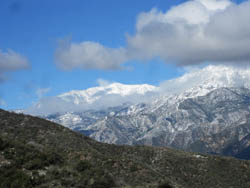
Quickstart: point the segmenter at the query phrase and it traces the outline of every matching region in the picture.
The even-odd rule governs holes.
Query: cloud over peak
[[[80,112],[88,110],[98,110],[105,109],[111,107],[119,106],[125,103],[132,103],[143,102],[153,97],[156,93],[157,87],[150,85],[146,84],[138,85],[127,85],[115,82],[111,82],[100,79],[97,81],[101,84],[97,87],[89,88],[85,90],[73,90],[66,93],[63,93],[57,96],[47,97],[43,97],[39,98],[39,101],[35,103],[27,109],[24,110],[25,113],[40,115],[58,113],[71,112]]]
[[[180,77],[170,80],[165,81],[156,86],[147,84],[135,85],[127,85],[115,82],[111,82],[100,79],[98,81],[100,86],[86,89],[87,90],[73,90],[66,93],[63,93],[57,96],[39,98],[39,101],[35,103],[23,112],[38,115],[69,112],[80,112],[88,110],[95,110],[106,109],[110,107],[120,106],[125,103],[135,104],[143,102],[146,103],[157,102],[163,95],[163,98],[168,97],[173,95],[176,96],[189,97],[202,96],[215,89],[223,87],[243,87],[250,88],[250,68],[235,67],[222,65],[218,66],[211,65],[203,68],[189,69]],[[47,89],[43,89],[38,92],[43,94],[49,90]]]
[[[231,1],[227,0],[191,0],[173,7],[165,12],[159,10],[154,8],[150,11],[139,14],[136,23],[136,34],[127,36],[127,42],[126,46],[119,48],[109,48],[98,43],[94,42],[69,43],[66,48],[59,46],[55,54],[56,60],[60,68],[67,69],[79,68],[82,69],[91,69],[114,70],[120,69],[122,64],[130,60],[150,60],[158,56],[167,63],[174,63],[181,66],[196,64],[201,64],[205,62],[240,64],[249,64],[250,60],[250,26],[249,22],[250,12],[250,1],[246,1],[240,4],[235,4]]]

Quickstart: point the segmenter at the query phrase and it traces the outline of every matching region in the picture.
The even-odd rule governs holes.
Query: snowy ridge
[[[215,89],[223,87],[243,87],[250,88],[250,69],[239,68],[227,66],[221,66],[223,65],[217,66],[211,65],[201,69],[192,69],[190,70],[182,76],[176,79],[166,81],[161,84],[162,90],[168,94],[171,93],[186,95],[187,97],[191,97],[202,96]]]
[[[96,87],[90,88],[86,90],[74,90],[67,93],[64,93],[58,96],[64,100],[69,101],[73,100],[72,101],[76,104],[82,103],[84,101],[91,104],[105,95],[119,95],[125,97],[123,96],[138,95],[144,95],[148,92],[152,92],[157,90],[157,87],[150,85],[146,84],[138,85],[127,85],[119,83],[113,83],[109,85]]]
[[[146,84],[138,85],[127,85],[119,83],[111,83],[103,86],[95,87],[84,90],[75,90],[52,97],[44,98],[39,101],[29,108],[24,110],[25,113],[36,115],[47,115],[59,113],[76,112],[83,112],[89,110],[102,110],[111,107],[119,106],[123,104],[133,104],[146,101],[146,100],[155,96],[158,92],[158,87]]]
[[[224,66],[208,66],[202,69],[190,69],[182,76],[178,78],[166,81],[156,86],[146,84],[138,85],[129,85],[118,83],[110,83],[100,84],[100,86],[91,88],[84,90],[75,90],[58,95],[54,97],[43,98],[32,106],[23,112],[36,115],[46,115],[58,113],[75,112],[82,112],[88,110],[103,110],[111,107],[120,106],[124,103],[134,105],[141,103],[147,103],[152,105],[150,106],[158,106],[165,103],[175,103],[182,100],[199,96],[203,96],[216,89],[223,87],[241,87],[250,88],[250,69],[239,68]]]
[[[180,77],[176,79],[170,80],[163,82],[160,86],[160,96],[156,97],[153,101],[151,106],[158,107],[166,103],[171,104],[175,104],[189,98],[194,98],[199,96],[203,96],[216,89],[225,87],[232,88],[234,87],[239,88],[250,88],[250,69],[238,68],[233,67],[229,66],[221,66],[223,65],[217,66],[211,65],[201,69],[192,69],[187,73]]]
[[[150,100],[144,102],[131,104],[127,103],[121,104],[114,107],[100,110],[93,110],[89,111],[65,113],[46,118],[62,124],[70,128],[81,132],[99,141],[103,142],[119,144],[142,144],[164,146],[169,146],[181,149],[203,152],[223,153],[226,146],[232,142],[231,138],[235,139],[239,142],[250,134],[250,97],[250,70],[230,67],[218,66],[209,66],[202,69],[192,70],[177,79],[167,81],[163,83],[158,87],[149,87],[148,90],[143,87],[143,93],[150,91],[157,91]],[[130,96],[135,91],[131,90],[122,91],[123,88],[131,88],[130,86],[122,87],[118,83],[101,88],[93,88],[88,90],[93,96],[100,91],[106,91],[103,93],[117,93]],[[71,97],[72,93],[67,95]],[[136,88],[141,88],[137,85]]]

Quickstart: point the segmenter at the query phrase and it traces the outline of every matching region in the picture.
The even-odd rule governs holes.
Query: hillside
[[[37,187],[79,187],[93,188],[126,187],[144,187],[204,188],[226,188],[230,187],[235,188],[243,188],[250,187],[250,161],[238,160],[230,158],[191,153],[160,147],[134,146],[119,146],[106,144],[97,142],[81,134],[74,132],[69,129],[49,121],[34,117],[0,110],[0,187],[16,187],[20,188]]]

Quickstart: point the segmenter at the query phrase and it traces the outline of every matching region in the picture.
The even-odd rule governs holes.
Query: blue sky
[[[164,56],[164,45],[160,46],[161,49],[149,55],[147,50],[153,50],[156,48],[141,49],[143,45],[147,48],[146,44],[150,45],[149,39],[146,40],[148,43],[138,43],[137,37],[141,37],[150,36],[150,40],[155,32],[155,27],[146,27],[142,26],[145,31],[140,31],[136,26],[140,19],[138,17],[143,11],[149,15],[160,15],[169,10],[171,6],[181,5],[187,1],[176,0],[174,1],[158,0],[109,0],[105,1],[99,0],[74,0],[70,1],[66,0],[0,0],[0,52],[5,53],[10,49],[21,56],[26,59],[24,68],[6,68],[4,64],[0,75],[3,77],[0,86],[0,108],[13,109],[24,108],[30,105],[41,97],[43,92],[38,95],[37,91],[43,91],[46,96],[54,96],[67,91],[84,89],[98,85],[97,80],[101,78],[105,80],[120,82],[126,84],[140,84],[145,83],[157,85],[163,81],[180,76],[183,72],[184,67],[194,64],[199,66],[206,62],[215,62],[219,61],[228,62],[235,61],[237,54],[233,57],[220,57],[211,60],[206,56],[198,57],[194,59],[187,56],[179,57],[176,51],[165,51],[168,56]],[[83,64],[69,65],[70,62],[66,61],[63,55],[68,52],[65,49],[59,52],[60,58],[55,57],[55,53],[59,47],[59,40],[65,41],[70,39],[70,44],[79,44],[85,41],[90,41],[101,45],[105,48],[113,49],[124,48],[127,55],[116,68],[99,67],[97,62],[93,60],[95,66]],[[113,62],[113,53],[107,55]],[[150,14],[153,8],[157,8],[156,12]],[[241,1],[230,1],[240,5]],[[229,49],[225,49],[223,52],[227,53]],[[140,20],[144,20],[145,14]],[[208,53],[216,53],[210,50]],[[80,45],[76,48],[82,49]],[[68,68],[63,68],[66,64]],[[87,61],[83,59],[84,64]],[[245,59],[239,61],[245,62]],[[145,34],[146,28],[148,33]],[[60,60],[61,62],[55,63]]]

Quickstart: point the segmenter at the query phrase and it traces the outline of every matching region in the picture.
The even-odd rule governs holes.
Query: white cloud
[[[6,80],[6,77],[4,75],[5,73],[10,72],[16,71],[24,69],[27,69],[29,66],[28,59],[23,56],[17,53],[10,49],[5,52],[4,52],[0,50],[0,81],[2,81]]]
[[[2,99],[0,97],[0,106],[6,106],[6,102]]]
[[[70,91],[57,96],[47,97],[42,97],[35,103],[31,106],[29,108],[25,109],[25,113],[36,115],[40,115],[57,113],[70,112],[81,112],[87,110],[99,110],[122,105],[124,103],[134,103],[143,102],[154,96],[157,88],[155,86],[147,85],[126,85],[115,82],[110,82],[100,79],[98,79],[99,85],[100,86],[87,89],[86,90]]]
[[[126,50],[122,48],[114,49],[106,47],[98,43],[94,42],[84,42],[80,43],[68,43],[59,45],[59,47],[56,51],[55,56],[56,62],[59,67],[66,70],[70,70],[75,68],[86,69],[94,69],[109,70],[113,70],[122,69],[122,68],[121,64],[125,62],[126,60]]]
[[[24,69],[28,68],[28,60],[23,56],[17,53],[10,49],[6,51],[8,52],[4,52],[0,50],[0,72],[5,72],[14,71],[22,69]]]
[[[167,63],[174,63],[182,66],[196,64],[201,64],[205,62],[210,62],[236,64],[249,64],[250,60],[250,26],[249,22],[250,14],[250,0],[239,4],[235,4],[231,1],[227,0],[190,0],[172,8],[165,12],[163,12],[155,8],[148,12],[141,13],[136,22],[136,31],[134,35],[127,35],[127,44],[124,48],[112,49],[93,42],[71,43],[65,48],[59,47],[56,53],[56,58],[59,66],[65,69],[79,68],[86,69],[97,69],[112,70],[119,69],[123,63],[129,60],[150,60],[158,56]]]
[[[137,33],[133,36],[128,36],[128,47],[135,58],[142,59],[150,59],[154,57],[160,57],[167,62],[172,61],[180,65],[198,64],[204,62],[210,61],[217,62],[239,62],[239,57],[245,61],[249,61],[250,45],[250,25],[248,24],[248,19],[250,16],[250,4],[249,2],[238,5],[234,5],[229,1],[225,0],[221,1],[217,0],[195,0],[193,1],[188,1],[175,7],[164,13],[155,9],[151,10],[150,12],[141,14],[138,18],[137,25]],[[244,41],[235,41],[230,35],[226,36],[219,33],[226,33],[232,33],[232,31],[237,38],[244,38]],[[238,26],[240,28],[244,27],[244,29],[234,29]]]
[[[36,90],[36,94],[38,98],[40,98],[44,96],[46,94],[52,89],[50,88],[39,88]]]
[[[111,84],[113,82],[110,82],[110,81],[99,78],[98,80],[97,78],[97,82],[99,86],[107,86]]]
[[[175,79],[165,81],[160,84],[160,92],[166,94],[170,94],[181,93],[187,91],[191,89],[194,94],[194,90],[195,91],[203,93],[211,90],[211,88],[230,87],[243,87],[250,88],[250,68],[244,67],[237,67],[220,65],[214,66],[216,65],[210,65],[203,68],[190,68],[186,69],[186,73],[183,75]]]

